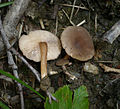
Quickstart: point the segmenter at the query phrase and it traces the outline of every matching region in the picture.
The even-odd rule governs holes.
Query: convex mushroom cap
[[[39,62],[41,59],[40,48],[39,43],[42,42],[46,42],[47,44],[48,49],[47,56],[47,60],[52,60],[57,58],[61,52],[61,45],[59,40],[55,35],[50,32],[43,30],[35,30],[37,31],[32,31],[27,35],[25,35],[21,36],[20,40],[19,41],[19,46],[20,50],[24,53],[22,54],[27,57],[27,58],[36,62]]]
[[[82,61],[86,61],[90,59],[94,56],[94,47],[92,39],[90,35],[86,29],[82,27],[72,26],[70,26],[66,28],[65,29],[61,35],[61,39],[62,45],[68,55],[78,60]]]

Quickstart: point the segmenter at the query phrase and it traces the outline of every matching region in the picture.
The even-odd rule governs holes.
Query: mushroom
[[[61,39],[62,45],[65,50],[67,54],[68,55],[72,57],[72,58],[82,61],[86,61],[90,59],[94,56],[94,47],[91,36],[90,35],[86,29],[82,27],[72,26],[70,26],[66,28],[65,29],[62,33],[61,35]],[[68,72],[66,66],[66,64],[70,63],[68,62],[70,61],[66,60],[66,58],[64,58],[62,59],[56,63],[58,66],[62,66],[62,68],[65,74],[69,76],[72,80],[76,79],[78,78]],[[68,58],[68,57],[67,55],[67,60]]]
[[[73,75],[71,74],[67,71],[66,65],[71,65],[73,63],[69,62],[68,58],[70,57],[67,55],[62,59],[58,60],[56,63],[56,65],[62,67],[64,74],[65,74],[72,80],[78,79]]]
[[[86,29],[80,26],[81,27],[74,26],[70,26],[68,27],[63,31],[61,35],[61,39],[62,45],[68,55],[75,59],[82,61],[86,61],[90,59],[94,56],[94,47],[92,39],[90,35]]]
[[[48,81],[49,82],[42,82],[42,81],[40,82],[45,84],[41,85],[45,87],[42,87],[42,90],[46,91],[50,85],[50,81],[47,75],[47,60],[52,60],[56,59],[59,55],[61,51],[61,45],[59,39],[53,34],[47,31],[43,30],[35,30],[37,31],[32,31],[28,34],[30,35],[24,35],[20,38],[19,43],[19,47],[23,54],[25,56],[29,59],[34,61],[37,62],[41,61],[41,79]]]

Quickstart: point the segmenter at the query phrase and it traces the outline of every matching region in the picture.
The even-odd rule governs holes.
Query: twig
[[[19,79],[18,73],[17,70],[18,69],[16,64],[15,63],[13,59],[12,53],[8,50],[7,50],[8,62],[8,63],[12,68],[14,76]],[[1,31],[3,41],[7,49],[9,48],[10,46],[10,45],[7,38],[5,33],[3,29],[2,21],[1,20],[1,15],[0,17],[0,33]],[[21,101],[21,109],[24,109],[24,101],[23,94],[22,87],[20,83],[17,83],[17,84],[19,88]]]
[[[120,69],[117,69],[109,67],[101,63],[99,63],[99,67],[100,65],[102,69],[103,68],[105,72],[113,72],[120,73]]]
[[[9,11],[7,13],[4,19],[3,24],[4,29],[7,36],[9,40],[14,41],[15,41],[16,37],[17,35],[18,37],[18,31],[16,30],[16,26],[17,26],[19,21],[26,9],[28,5],[31,0],[14,0],[14,2],[12,6],[11,6]],[[0,38],[0,55],[3,55],[4,53],[4,46],[1,36]]]
[[[120,104],[118,100],[116,104],[117,109],[119,109]]]
[[[49,99],[49,103],[51,104],[53,99],[55,101],[58,102],[58,101],[48,90],[46,93]]]
[[[43,20],[42,19],[38,20],[40,21],[41,28],[44,29],[45,29],[45,27],[43,23]]]
[[[106,32],[103,36],[103,40],[104,40],[112,44],[115,39],[120,35],[120,20],[114,24],[110,30]]]
[[[21,36],[22,31],[23,27],[23,20],[22,22],[19,29],[19,33],[16,41],[18,41]],[[15,60],[17,64],[17,56],[15,56]],[[10,45],[12,46],[16,43],[15,41],[13,45]],[[17,49],[18,51],[18,48]]]
[[[7,55],[8,54],[8,57],[12,56],[11,52],[17,56],[28,66],[29,69],[34,73],[40,83],[40,75],[39,72],[36,70],[25,60],[24,57],[20,55],[13,47],[12,48],[5,33],[5,31],[3,30],[2,23],[1,19],[0,19],[0,31],[1,31],[1,34],[4,42],[5,43],[6,47],[8,49]],[[16,74],[17,69],[16,69],[17,67],[15,67],[15,66],[13,67],[14,69],[13,69],[13,73]],[[20,90],[20,96],[22,97],[22,94],[21,94],[22,92],[21,92],[20,84],[18,84],[19,90]],[[22,102],[25,102],[21,99],[21,104],[24,104]],[[14,61],[12,61],[10,62],[9,60],[9,63],[14,62]],[[23,107],[24,105],[20,106]],[[15,63],[11,65],[14,65]],[[21,108],[24,109],[24,108]],[[11,52],[10,52],[11,51]],[[9,59],[10,60],[10,59]],[[16,75],[15,76],[16,76]]]
[[[58,15],[57,16],[58,12],[59,9],[58,4],[55,4],[54,7],[54,12],[52,18],[55,19],[56,19],[56,18]]]
[[[54,0],[50,0],[50,4],[53,4]]]
[[[76,1],[77,0],[74,0],[71,13],[70,18],[70,20],[72,20],[74,9]]]
[[[96,61],[94,62],[101,63],[115,63],[120,61]]]
[[[84,20],[82,21],[75,26],[80,26],[86,22],[86,20]]]
[[[73,75],[68,72],[65,65],[63,65],[62,68],[65,74],[70,77],[71,80],[79,79],[77,77]]]
[[[68,15],[65,11],[65,10],[62,9],[63,13],[65,14],[69,21],[74,27],[75,25],[70,19]]]
[[[84,9],[84,10],[88,10],[88,8],[80,6],[76,6],[76,5],[73,7],[77,8]],[[73,5],[65,4],[58,4],[62,6],[72,7],[74,6]]]
[[[14,61],[13,58],[12,53],[9,51],[7,51],[8,61],[9,65],[12,66],[14,76],[19,79],[18,71],[16,70],[18,70],[17,66]],[[21,109],[24,109],[24,101],[23,92],[21,84],[17,82],[18,87],[19,89],[21,101]]]
[[[113,80],[108,82],[103,89],[99,92],[101,96],[103,96],[102,92],[106,92],[104,91],[109,89],[108,88],[119,82],[120,78],[117,78]]]
[[[63,13],[65,14],[69,21],[74,27],[75,25],[72,21],[72,19],[71,21],[68,15],[65,11],[65,10],[62,9]],[[85,23],[86,21],[84,19],[83,21],[76,25],[77,26],[79,26]]]
[[[55,31],[55,35],[57,35],[58,27],[58,15],[56,18],[56,26]]]
[[[18,36],[18,31],[17,33],[16,26],[17,26],[19,21],[26,9],[28,5],[31,0],[14,0],[14,2],[12,6],[5,17],[4,22],[3,20],[3,24],[4,30],[8,38],[11,39],[11,37],[16,36],[14,37]]]
[[[12,51],[12,53],[20,58],[27,66],[34,74],[39,82],[40,82],[40,76],[39,72],[30,65],[23,56],[21,56],[13,47],[9,49],[11,50],[9,51]]]
[[[40,76],[39,72],[35,69],[27,62],[23,56],[22,56],[12,47],[11,46],[8,41],[8,39],[4,41],[7,41],[5,43],[7,44],[8,48],[8,50],[12,51],[14,55],[18,56],[27,66],[35,75],[38,81],[40,82]],[[3,33],[3,37],[6,37],[7,38],[5,33],[4,35]]]
[[[95,18],[95,34],[97,31],[97,26],[98,28],[97,23],[98,15],[96,13]]]
[[[80,4],[75,13],[76,16],[79,11],[81,6],[84,6],[85,7],[83,3],[80,3]],[[75,6],[74,5],[74,7],[75,7]]]
[[[19,40],[20,37],[22,32],[23,26],[23,20],[20,26],[18,37]]]

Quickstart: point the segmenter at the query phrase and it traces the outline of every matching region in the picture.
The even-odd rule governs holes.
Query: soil
[[[120,18],[120,5],[119,0],[113,0],[115,1],[108,0],[104,1],[104,0],[76,0],[76,6],[81,6],[87,9],[75,8],[72,18],[72,22],[76,25],[80,23],[81,21],[86,20],[86,21],[82,26],[86,28],[90,33],[93,39],[95,50],[95,55],[92,59],[87,62],[89,62],[97,67],[99,72],[97,75],[92,73],[86,72],[82,69],[85,63],[74,59],[70,57],[69,60],[72,64],[66,66],[67,70],[78,78],[77,80],[70,80],[63,72],[62,67],[56,66],[57,61],[62,58],[66,55],[66,54],[63,48],[60,55],[57,60],[48,61],[48,73],[51,69],[56,72],[57,70],[58,74],[50,76],[51,81],[51,85],[55,91],[60,87],[66,84],[70,85],[71,90],[74,90],[82,85],[86,85],[89,95],[90,109],[120,109],[120,89],[119,91],[120,85],[120,75],[114,72],[110,72],[106,73],[99,65],[100,62],[108,66],[116,68],[120,68],[120,36],[111,44],[108,43],[102,40],[103,34],[111,28]],[[24,26],[22,34],[28,34],[30,30],[42,29],[40,23],[39,23],[41,18],[46,30],[50,31],[60,38],[60,35],[65,27],[72,25],[63,11],[64,10],[70,17],[71,13],[72,7],[68,6],[64,6],[61,4],[67,4],[72,5],[74,0],[56,0],[52,3],[50,3],[50,0],[33,0],[24,15],[21,21],[24,19]],[[1,95],[1,99],[13,109],[19,108],[20,106],[19,100],[15,103],[11,104],[7,101],[9,97],[13,97],[19,94],[18,89],[15,83],[10,83],[0,79],[0,85]],[[21,61],[22,60],[16,59],[18,67],[20,79],[26,82],[34,88],[37,89],[39,88],[39,84],[35,77],[32,73]],[[24,87],[23,86],[24,92],[25,101],[26,109],[38,109],[39,107],[43,107],[43,103],[41,99],[37,98],[37,96],[33,93]],[[7,61],[7,57],[5,56],[0,58],[0,67],[6,71],[12,72],[11,68],[5,66],[8,66]],[[39,71],[40,69],[40,63],[36,63],[32,61],[28,60],[33,67]],[[17,43],[15,46],[22,55],[18,47]],[[58,25],[56,32],[56,21]],[[97,25],[95,21],[97,17]],[[31,101],[33,102],[31,105]],[[43,93],[45,92],[40,92]]]

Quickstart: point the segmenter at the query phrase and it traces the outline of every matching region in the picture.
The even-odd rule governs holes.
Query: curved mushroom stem
[[[41,59],[41,79],[45,78],[47,75],[47,52],[48,48],[47,47],[47,43],[45,42],[40,42],[39,45],[40,45]]]
[[[49,98],[49,100],[50,104],[52,99],[56,101],[58,100],[53,96],[52,95],[48,90],[50,88],[51,84],[49,77],[47,75],[47,53],[48,49],[47,44],[46,42],[41,42],[39,43],[41,55],[41,79],[40,88],[44,91],[45,91]]]

